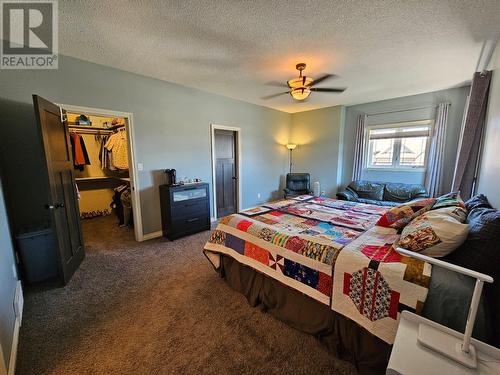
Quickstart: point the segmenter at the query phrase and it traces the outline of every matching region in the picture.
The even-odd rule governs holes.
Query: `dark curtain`
[[[477,72],[474,74],[469,98],[469,103],[466,109],[465,116],[465,120],[463,124],[452,187],[453,191],[460,191],[462,199],[466,200],[470,198],[472,194],[476,178],[477,167],[482,137],[490,83],[492,74],[490,70],[485,72]]]

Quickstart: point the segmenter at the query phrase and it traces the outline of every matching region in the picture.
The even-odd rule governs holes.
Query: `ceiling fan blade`
[[[281,87],[289,88],[288,87],[288,85],[286,83],[274,81],[270,81],[265,83],[266,86]]]
[[[345,91],[347,89],[345,88],[314,88],[314,87],[310,89],[311,91],[320,92],[326,92],[341,93]]]
[[[326,74],[314,80],[311,84],[311,86],[316,85],[321,82],[328,79],[335,77],[337,76],[333,74]]]
[[[266,96],[260,98],[264,100],[272,99],[272,98],[280,96],[284,94],[288,94],[290,92],[288,91],[284,92],[279,93]]]

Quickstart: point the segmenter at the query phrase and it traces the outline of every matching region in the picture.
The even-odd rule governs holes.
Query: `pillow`
[[[429,256],[434,257],[442,257],[450,253],[456,249],[466,240],[469,229],[467,224],[463,224],[466,218],[466,212],[464,208],[452,206],[429,211],[416,218],[403,229],[400,239],[395,246],[397,246]]]
[[[467,218],[467,222],[469,225],[469,234],[464,244],[458,249],[447,257],[445,260],[458,265],[480,272],[490,275],[499,275],[500,255],[500,212],[492,208],[485,196],[481,196],[470,199],[466,204],[472,207]],[[476,205],[479,201],[480,205]]]
[[[451,192],[449,193],[441,196],[437,198],[432,208],[433,210],[436,209],[453,206],[458,207],[465,208],[465,205],[463,201],[460,196],[459,192]]]
[[[392,208],[388,210],[385,214],[381,216],[376,225],[389,228],[402,229],[411,221],[416,217],[429,210],[435,202],[436,200],[432,198],[425,199],[421,199],[409,202]]]
[[[482,194],[481,194],[474,197],[473,197],[466,202],[465,201],[465,205],[468,211],[470,211],[474,209],[475,208],[489,208],[489,209],[493,208],[490,204],[486,196]]]

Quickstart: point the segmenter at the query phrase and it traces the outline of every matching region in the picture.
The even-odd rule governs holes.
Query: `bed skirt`
[[[360,374],[381,374],[385,373],[391,350],[391,346],[355,323],[332,310],[327,306],[283,284],[240,263],[228,256],[222,256],[220,274],[232,288],[245,296],[252,307],[259,307],[264,311],[294,328],[317,337],[336,357],[352,362]]]

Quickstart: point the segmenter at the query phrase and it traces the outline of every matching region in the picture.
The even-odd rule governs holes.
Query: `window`
[[[429,142],[432,128],[432,120],[426,120],[396,124],[379,125],[367,128],[366,136],[367,150],[367,168],[407,169],[405,168],[421,169],[426,167]]]

